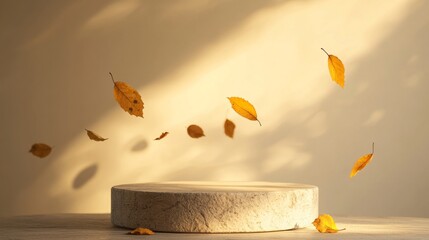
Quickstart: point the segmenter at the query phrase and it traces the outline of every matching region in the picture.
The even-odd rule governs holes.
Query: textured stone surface
[[[111,220],[114,225],[127,228],[146,227],[155,231],[170,232],[227,233],[232,232],[255,232],[274,231],[308,227],[318,214],[318,190],[315,186],[287,183],[251,182],[166,182],[160,183],[131,184],[112,187],[111,198]]]

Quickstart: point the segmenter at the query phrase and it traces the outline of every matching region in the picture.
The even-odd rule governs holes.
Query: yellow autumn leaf
[[[147,228],[143,228],[139,227],[140,228],[137,228],[130,232],[129,234],[134,235],[154,235],[155,233],[151,230]]]
[[[43,158],[47,156],[51,153],[52,149],[49,145],[42,143],[36,143],[32,145],[30,150],[29,151],[29,152],[38,157]]]
[[[332,217],[328,214],[321,214],[323,215],[319,215],[319,217],[314,220],[312,224],[314,225],[319,232],[324,233],[335,233],[344,229],[339,230],[337,227],[335,222]]]
[[[224,125],[224,130],[225,134],[231,138],[233,138],[236,125],[235,127],[235,125],[231,120],[227,119],[226,118]]]
[[[257,121],[261,126],[261,122],[257,119],[257,114],[255,109],[251,103],[244,99],[239,97],[228,97],[229,100],[233,109],[240,115],[250,120]]]
[[[169,132],[163,132],[160,136],[154,139],[155,140],[160,140],[167,136],[168,133],[169,135]]]
[[[197,125],[190,125],[189,127],[188,125],[187,131],[188,135],[193,138],[199,138],[205,136],[204,133],[203,129]]]
[[[97,141],[104,141],[108,139],[109,138],[104,138],[95,133],[94,132],[87,129],[85,129],[87,132],[88,137],[92,140]]]
[[[374,144],[373,142],[372,149],[372,153],[363,155],[363,156],[358,159],[355,163],[350,173],[349,177],[351,178],[353,177],[369,163],[372,159],[374,152]]]
[[[121,107],[121,108],[127,112],[131,115],[142,117],[143,117],[143,112],[144,104],[139,93],[132,87],[126,83],[124,82],[115,81],[113,77],[112,73],[108,72],[111,76],[114,86],[114,96],[116,100]]]
[[[333,55],[329,54],[322,48],[321,48],[328,56],[328,66],[331,78],[334,81],[343,88],[344,88],[345,82],[345,69],[343,64],[341,60],[337,57]]]

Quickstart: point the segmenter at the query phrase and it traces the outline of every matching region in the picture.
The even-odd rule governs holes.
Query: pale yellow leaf
[[[122,109],[127,112],[131,115],[142,117],[143,117],[143,112],[144,104],[139,93],[132,87],[126,83],[124,82],[114,81],[113,76],[110,72],[114,86],[114,96],[116,100]]]
[[[345,69],[343,64],[341,60],[337,57],[333,55],[329,54],[322,48],[322,49],[328,56],[328,67],[332,80],[334,81],[343,88],[344,88],[345,82]]]
[[[374,152],[374,142],[373,145],[372,153],[363,155],[363,156],[358,159],[355,163],[350,173],[349,177],[351,178],[353,177],[361,170],[372,160]]]
[[[95,133],[94,132],[87,129],[85,129],[87,132],[88,137],[92,140],[97,141],[104,141],[108,139],[109,138],[104,138]]]
[[[49,145],[42,143],[36,143],[32,145],[30,150],[29,151],[29,152],[38,157],[43,158],[47,156],[51,153],[52,149]]]
[[[319,232],[324,233],[335,233],[339,231],[340,231],[337,227],[335,222],[332,217],[328,214],[321,214],[323,215],[319,215],[319,217],[314,220],[312,224],[314,225]],[[344,230],[346,229],[342,229],[340,230]]]
[[[261,126],[261,124],[259,120],[258,120],[256,111],[252,104],[250,103],[246,100],[242,98],[238,97],[228,97],[229,100],[233,109],[240,115],[250,120],[257,121],[258,121]]]
[[[147,228],[143,228],[139,227],[140,228],[137,228],[130,232],[129,234],[134,235],[154,235],[155,233],[151,230]]]
[[[190,125],[189,127],[188,125],[187,131],[188,135],[193,138],[199,138],[205,136],[204,133],[203,129],[197,125]]]
[[[236,125],[235,127],[235,125],[231,120],[227,119],[226,118],[224,125],[224,130],[225,134],[231,138],[233,138]]]

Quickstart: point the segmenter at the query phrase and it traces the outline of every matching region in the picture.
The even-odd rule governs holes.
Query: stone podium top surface
[[[188,181],[179,181],[177,182],[158,182],[134,184],[127,184],[115,186],[112,188],[135,191],[150,192],[178,193],[207,192],[267,192],[286,191],[296,189],[301,189],[316,188],[316,186],[294,183],[286,183],[264,182],[208,182],[200,181],[196,182]]]
[[[58,214],[56,215],[42,215],[28,216],[6,217],[0,218],[0,239],[28,240],[29,239],[37,240],[66,239],[80,239],[97,240],[102,239],[123,240],[128,239],[175,240],[193,240],[202,239],[219,240],[223,239],[234,240],[259,240],[263,239],[278,240],[282,239],[286,240],[290,239],[297,240],[303,239],[308,240],[314,239],[321,240],[339,239],[356,240],[363,240],[370,239],[379,240],[394,239],[425,240],[429,239],[429,218],[415,218],[393,217],[374,218],[364,217],[338,217],[334,216],[338,227],[347,229],[346,230],[335,234],[326,234],[319,233],[312,227],[301,229],[286,231],[261,233],[227,234],[195,234],[173,233],[159,233],[149,236],[133,236],[127,235],[129,230],[112,226],[110,219],[110,214]]]

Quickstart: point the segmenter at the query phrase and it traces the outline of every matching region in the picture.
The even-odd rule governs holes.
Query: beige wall
[[[110,186],[126,183],[173,180],[221,180],[301,182],[320,186],[320,211],[338,215],[429,216],[428,146],[429,60],[429,1],[420,0],[364,1],[359,0],[299,1],[240,0],[184,1],[55,1],[8,0],[0,2],[0,102],[1,106],[0,215],[66,212],[110,212]],[[137,87],[145,103],[145,119],[130,117],[118,107],[113,97],[109,71],[118,79]],[[227,96],[243,96],[255,105],[263,126],[240,117],[230,109]],[[343,91],[329,79],[327,59],[320,46],[340,57],[346,66],[346,87]],[[375,142],[376,152],[372,163],[352,180],[347,177],[355,159],[371,150],[371,142]],[[54,145],[54,152],[45,159],[35,158],[27,152],[32,143],[41,141]],[[198,140],[188,138],[185,127],[193,123],[201,125],[208,136]],[[225,116],[237,123],[236,138],[232,140],[224,137],[222,127]],[[84,131],[86,127],[110,139],[101,143],[88,140]],[[171,135],[159,142],[152,141],[163,131],[169,131]]]

